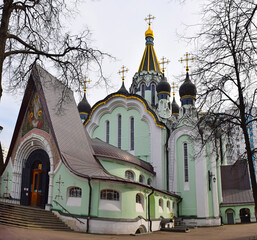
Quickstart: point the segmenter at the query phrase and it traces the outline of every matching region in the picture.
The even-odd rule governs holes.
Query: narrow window
[[[152,181],[150,177],[149,179],[148,177],[147,184],[151,186],[152,185]]]
[[[69,193],[69,197],[74,197],[81,198],[81,191],[82,193],[81,188],[75,187],[74,187],[70,189]]]
[[[121,148],[121,115],[118,115],[118,148],[122,149]]]
[[[184,143],[184,181],[187,182],[189,181],[188,174],[188,152],[187,143]]]
[[[170,212],[170,201],[167,201],[167,212]]]
[[[106,142],[109,143],[110,137],[110,123],[107,119],[106,124]]]
[[[133,172],[128,170],[128,171],[125,172],[125,178],[130,180],[134,180],[134,173]]]
[[[163,200],[161,199],[159,199],[159,212],[163,212]]]
[[[142,175],[139,176],[139,181],[140,183],[144,183],[144,176]]]
[[[151,105],[154,106],[155,106],[155,84],[152,84],[151,87]]]
[[[145,97],[145,84],[142,84],[141,87],[141,95],[144,99]]]
[[[130,120],[130,150],[134,150],[134,119],[133,116]]]
[[[140,203],[141,205],[141,200],[142,202],[141,197],[138,193],[136,196],[136,203]]]

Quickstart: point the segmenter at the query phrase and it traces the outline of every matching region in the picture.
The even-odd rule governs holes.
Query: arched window
[[[155,90],[156,92],[155,88],[156,90],[155,84],[152,83],[151,86],[151,105],[154,106],[155,106]]]
[[[187,143],[184,143],[183,148],[184,146],[184,181],[187,182],[189,181],[188,170],[188,148]]]
[[[136,211],[139,212],[143,212],[144,210],[144,196],[141,194],[136,194]]]
[[[106,142],[109,143],[110,137],[110,123],[107,119],[106,124]]]
[[[170,212],[170,201],[168,199],[167,204],[167,212]]]
[[[121,122],[122,118],[121,115],[118,115],[118,148],[122,149],[121,148],[121,127],[122,129]]]
[[[69,197],[74,197],[81,198],[82,191],[81,188],[77,187],[74,187],[70,189],[69,192]]]
[[[144,99],[145,97],[145,84],[142,84],[141,87],[141,95]]]
[[[119,201],[119,192],[116,191],[111,189],[106,189],[102,190],[100,195],[100,199],[104,200],[108,200]]]
[[[149,179],[148,177],[147,184],[151,186],[152,185],[152,181],[150,177]]]
[[[130,150],[134,150],[134,119],[132,116],[130,119]]]
[[[163,212],[163,199],[160,198],[159,201],[159,212]]]
[[[144,183],[145,180],[143,179],[145,179],[143,175],[141,174],[139,177],[139,181],[140,183]]]
[[[134,173],[131,171],[127,170],[125,173],[125,178],[130,180],[134,180]]]

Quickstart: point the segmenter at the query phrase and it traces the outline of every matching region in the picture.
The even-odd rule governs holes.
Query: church
[[[181,104],[176,103],[174,90],[171,98],[171,87],[161,68],[154,47],[154,37],[149,17],[149,26],[145,34],[145,48],[139,67],[134,76],[129,91],[124,87],[124,78],[125,66],[121,70],[123,82],[121,88],[116,92],[110,94],[90,107],[85,94],[81,101],[77,106],[71,90],[66,88],[60,81],[36,64],[30,75],[21,106],[4,169],[1,176],[0,200],[14,204],[40,208],[53,212],[73,230],[90,233],[107,234],[130,234],[157,231],[162,227],[173,227],[177,220],[184,226],[218,226],[222,224],[230,224],[255,221],[254,206],[247,168],[244,164],[236,162],[233,166],[227,165],[226,152],[226,138],[221,134],[213,141],[207,139],[211,132],[208,128],[202,129],[200,135],[197,124],[204,115],[196,109],[197,90],[190,78],[189,70],[187,66],[184,80],[179,89]],[[185,58],[180,61],[190,61],[187,53]],[[243,175],[240,171],[244,166],[246,170]],[[58,105],[62,98],[62,107]],[[228,176],[235,176],[232,181]],[[206,140],[203,146],[202,139]]]

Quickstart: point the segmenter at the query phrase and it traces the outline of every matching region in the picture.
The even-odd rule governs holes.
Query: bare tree
[[[88,30],[79,35],[72,36],[67,33],[63,34],[63,22],[60,20],[67,17],[72,11],[67,6],[65,0],[4,0],[0,7],[0,100],[2,93],[2,81],[4,76],[8,79],[9,87],[14,88],[20,87],[26,82],[26,78],[32,67],[35,62],[40,62],[43,66],[47,61],[47,64],[52,63],[59,75],[58,77],[68,86],[73,86],[78,87],[80,84],[86,69],[93,65],[93,69],[99,71],[99,78],[104,79],[101,69],[101,62],[104,56],[110,56],[102,52],[89,46],[89,32]]]
[[[203,12],[203,24],[200,32],[195,39],[199,40],[200,46],[197,54],[198,64],[196,71],[194,72],[198,91],[198,103],[200,103],[200,108],[207,109],[206,120],[215,119],[220,119],[213,124],[218,128],[227,123],[233,126],[239,126],[242,130],[245,142],[246,157],[248,162],[255,206],[255,214],[257,214],[257,189],[256,180],[253,163],[254,150],[251,149],[248,129],[251,123],[257,120],[256,113],[252,115],[253,109],[256,104],[257,80],[257,37],[256,14],[257,4],[252,0],[209,0],[205,6]]]

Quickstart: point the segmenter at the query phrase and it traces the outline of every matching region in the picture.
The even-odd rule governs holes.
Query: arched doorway
[[[250,209],[246,208],[242,208],[241,210],[240,208],[240,215],[241,223],[250,223]]]
[[[48,154],[42,149],[39,149],[32,152],[29,156],[25,163],[25,166],[22,171],[21,197],[20,202],[21,205],[27,205],[25,206],[32,205],[30,206],[45,208],[45,204],[47,203],[48,196],[49,178],[48,173],[50,169],[50,163]]]
[[[226,210],[227,224],[234,224],[234,211],[232,209],[228,209]]]

